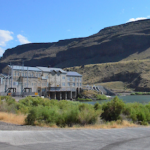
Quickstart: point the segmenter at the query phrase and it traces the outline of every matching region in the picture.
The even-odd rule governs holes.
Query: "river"
[[[120,100],[121,99],[126,103],[131,103],[136,102],[140,103],[145,104],[149,102],[150,102],[150,95],[129,95],[127,96],[118,96]],[[111,100],[113,97],[111,99],[107,100],[101,100],[88,102],[84,102],[82,103],[86,103],[93,104],[93,106],[96,102],[101,103],[107,102]]]

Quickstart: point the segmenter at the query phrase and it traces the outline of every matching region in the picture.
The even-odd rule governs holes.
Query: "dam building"
[[[82,86],[82,75],[76,72],[69,71],[65,71],[59,68],[41,67],[33,67],[23,66],[9,65],[3,69],[2,74],[0,74],[0,94],[3,95],[7,95],[9,94],[13,96],[19,96],[36,95],[43,96],[47,97],[51,99],[59,99],[57,100],[66,99],[74,99],[81,92]]]

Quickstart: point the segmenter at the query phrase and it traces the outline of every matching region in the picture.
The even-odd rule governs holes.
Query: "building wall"
[[[13,79],[4,79],[4,80],[0,87],[2,92],[4,92],[6,87],[11,87],[11,81],[14,88],[16,88],[17,93],[18,92],[22,92],[23,89],[29,87],[27,88],[32,88],[32,92],[41,92],[49,88],[50,87],[54,87],[67,88],[74,89],[70,91],[75,91],[77,88],[80,93],[80,89],[82,88],[82,77],[76,76],[67,76],[67,73],[58,72],[52,71],[53,72],[48,72],[24,70],[11,70],[9,66],[4,69],[4,73],[10,75],[12,72],[13,76]]]

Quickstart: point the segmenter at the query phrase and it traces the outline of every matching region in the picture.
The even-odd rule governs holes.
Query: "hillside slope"
[[[57,42],[49,43],[33,43],[22,45],[16,47],[11,49],[7,49],[4,54],[0,61],[0,69],[4,68],[10,61],[14,64],[20,64],[23,59],[26,65],[35,66],[46,66],[50,65],[53,67],[69,67],[82,65],[91,64],[110,62],[117,62],[123,60],[146,59],[150,58],[150,19],[146,19],[148,20],[143,20],[124,24],[116,26],[110,27],[105,28],[98,32],[98,33],[88,37],[64,40],[61,40]]]
[[[101,83],[109,82],[115,84],[114,80],[115,81],[121,81],[127,85],[127,88],[132,88],[136,90],[137,91],[150,91],[150,60],[131,60],[129,61],[124,61],[112,63],[94,64],[89,65],[66,68],[66,70],[70,69],[68,70],[76,71],[83,75],[83,84],[87,85],[88,84],[99,84],[104,85]],[[117,84],[119,83],[117,82],[116,82]]]

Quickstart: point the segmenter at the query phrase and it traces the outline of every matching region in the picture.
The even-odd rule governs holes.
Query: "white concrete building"
[[[65,99],[69,99],[76,98],[76,97],[80,92],[82,88],[82,75],[81,75],[76,72],[68,72],[63,70],[59,68],[39,67],[33,67],[9,65],[4,69],[3,70],[3,74],[0,75],[0,93],[2,94],[11,93],[14,95],[29,95],[34,93],[39,95],[40,96],[45,96],[50,98],[51,99],[60,99],[58,100]]]

